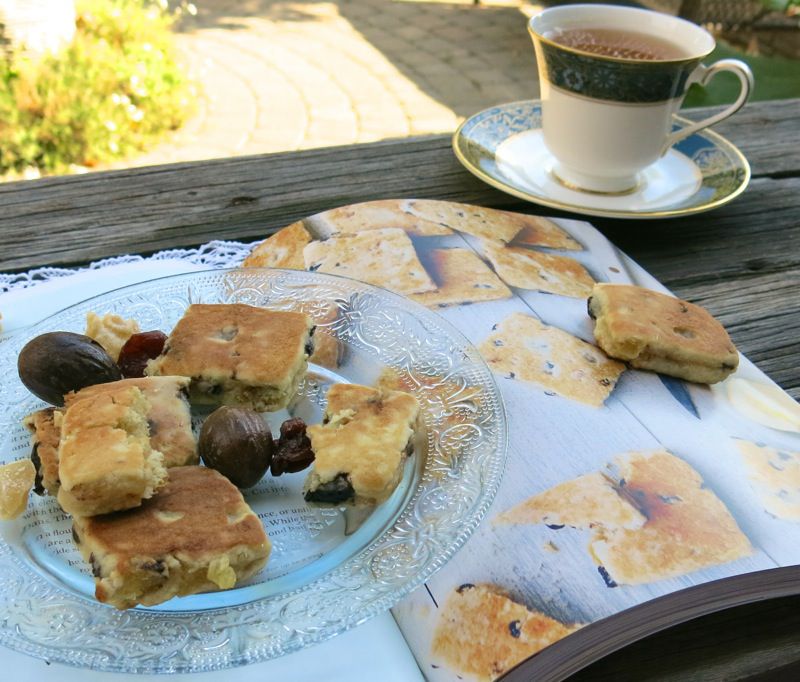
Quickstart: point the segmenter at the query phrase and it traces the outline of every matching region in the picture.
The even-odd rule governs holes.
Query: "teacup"
[[[569,5],[547,9],[531,18],[528,25],[535,47],[540,78],[544,143],[556,161],[551,171],[557,180],[571,188],[593,192],[618,194],[635,191],[639,184],[638,173],[659,159],[676,142],[733,114],[746,103],[753,85],[753,76],[745,62],[726,58],[707,66],[700,63],[715,47],[714,38],[699,26],[675,17],[646,10],[608,5]],[[742,86],[737,100],[720,113],[673,132],[673,120],[691,83],[705,84],[721,70],[737,74]],[[637,40],[641,43],[634,50],[625,46]]]

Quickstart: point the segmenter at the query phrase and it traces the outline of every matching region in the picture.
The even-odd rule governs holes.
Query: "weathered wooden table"
[[[446,135],[373,144],[154,167],[0,185],[0,271],[26,270],[43,265],[69,266],[123,253],[148,253],[167,248],[194,246],[213,239],[256,240],[298,219],[335,206],[378,198],[409,197],[446,199],[548,215],[559,213],[524,203],[480,183],[456,162]],[[752,104],[717,129],[743,150],[753,168],[753,181],[742,197],[711,213],[663,221],[591,219],[608,237],[678,295],[707,307],[724,323],[740,350],[795,397],[800,398],[800,149],[797,139],[800,116],[800,100]],[[699,619],[623,649],[574,677],[578,680],[740,680],[788,669],[800,661],[800,596],[740,608]]]

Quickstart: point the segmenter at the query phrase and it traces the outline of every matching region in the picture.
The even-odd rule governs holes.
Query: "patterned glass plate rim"
[[[239,605],[201,611],[158,612],[144,609],[117,611],[64,588],[35,571],[5,535],[0,542],[0,644],[39,658],[99,670],[142,673],[180,673],[216,670],[273,658],[324,640],[353,627],[382,612],[425,581],[461,547],[484,516],[498,488],[506,460],[507,429],[503,404],[493,377],[475,348],[456,330],[436,314],[391,292],[341,277],[289,270],[229,269],[176,275],[126,287],[77,303],[0,345],[0,441],[22,415],[42,405],[19,382],[15,363],[19,351],[28,340],[47,330],[82,330],[86,312],[99,309],[137,317],[144,326],[169,323],[170,328],[190,302],[236,302],[304,310],[319,321],[334,302],[339,313],[335,322],[322,322],[334,336],[410,379],[422,404],[427,434],[427,455],[416,485],[396,519],[358,552],[317,579],[290,591]],[[0,464],[6,452],[8,447],[0,449]]]
[[[521,199],[549,207],[593,216],[638,219],[679,217],[707,211],[726,204],[741,194],[748,186],[751,176],[750,164],[738,148],[718,133],[707,129],[693,134],[675,144],[675,150],[682,152],[695,163],[701,174],[701,187],[689,198],[672,206],[656,210],[610,210],[559,201],[542,193],[533,193],[527,188],[518,185],[498,171],[495,154],[500,144],[513,135],[541,127],[541,100],[525,100],[497,105],[479,112],[465,120],[453,134],[452,147],[459,162],[474,175],[491,186]],[[672,130],[678,130],[694,122],[688,119],[674,114]]]

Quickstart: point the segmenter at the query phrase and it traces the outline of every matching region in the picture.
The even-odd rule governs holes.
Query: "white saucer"
[[[750,169],[745,158],[735,146],[717,134],[709,131],[694,134],[674,146],[667,154],[641,173],[641,182],[635,191],[621,196],[584,192],[564,186],[552,173],[555,161],[544,145],[541,127],[541,103],[537,100],[498,105],[470,118],[457,130],[453,140],[454,151],[463,165],[475,175],[499,189],[532,202],[584,214],[625,218],[657,218],[684,215],[709,210],[728,202],[740,194],[749,183]],[[673,123],[676,130],[692,122],[676,116]]]

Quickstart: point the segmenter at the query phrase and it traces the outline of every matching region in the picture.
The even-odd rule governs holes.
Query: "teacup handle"
[[[683,128],[669,135],[663,150],[663,154],[677,142],[693,134],[698,131],[722,121],[735,113],[746,103],[754,86],[754,80],[753,75],[748,65],[740,60],[732,59],[722,59],[709,66],[699,65],[692,75],[691,83],[696,82],[702,85],[706,85],[718,72],[729,71],[735,74],[739,79],[741,86],[740,92],[735,102],[721,112],[708,118]]]

